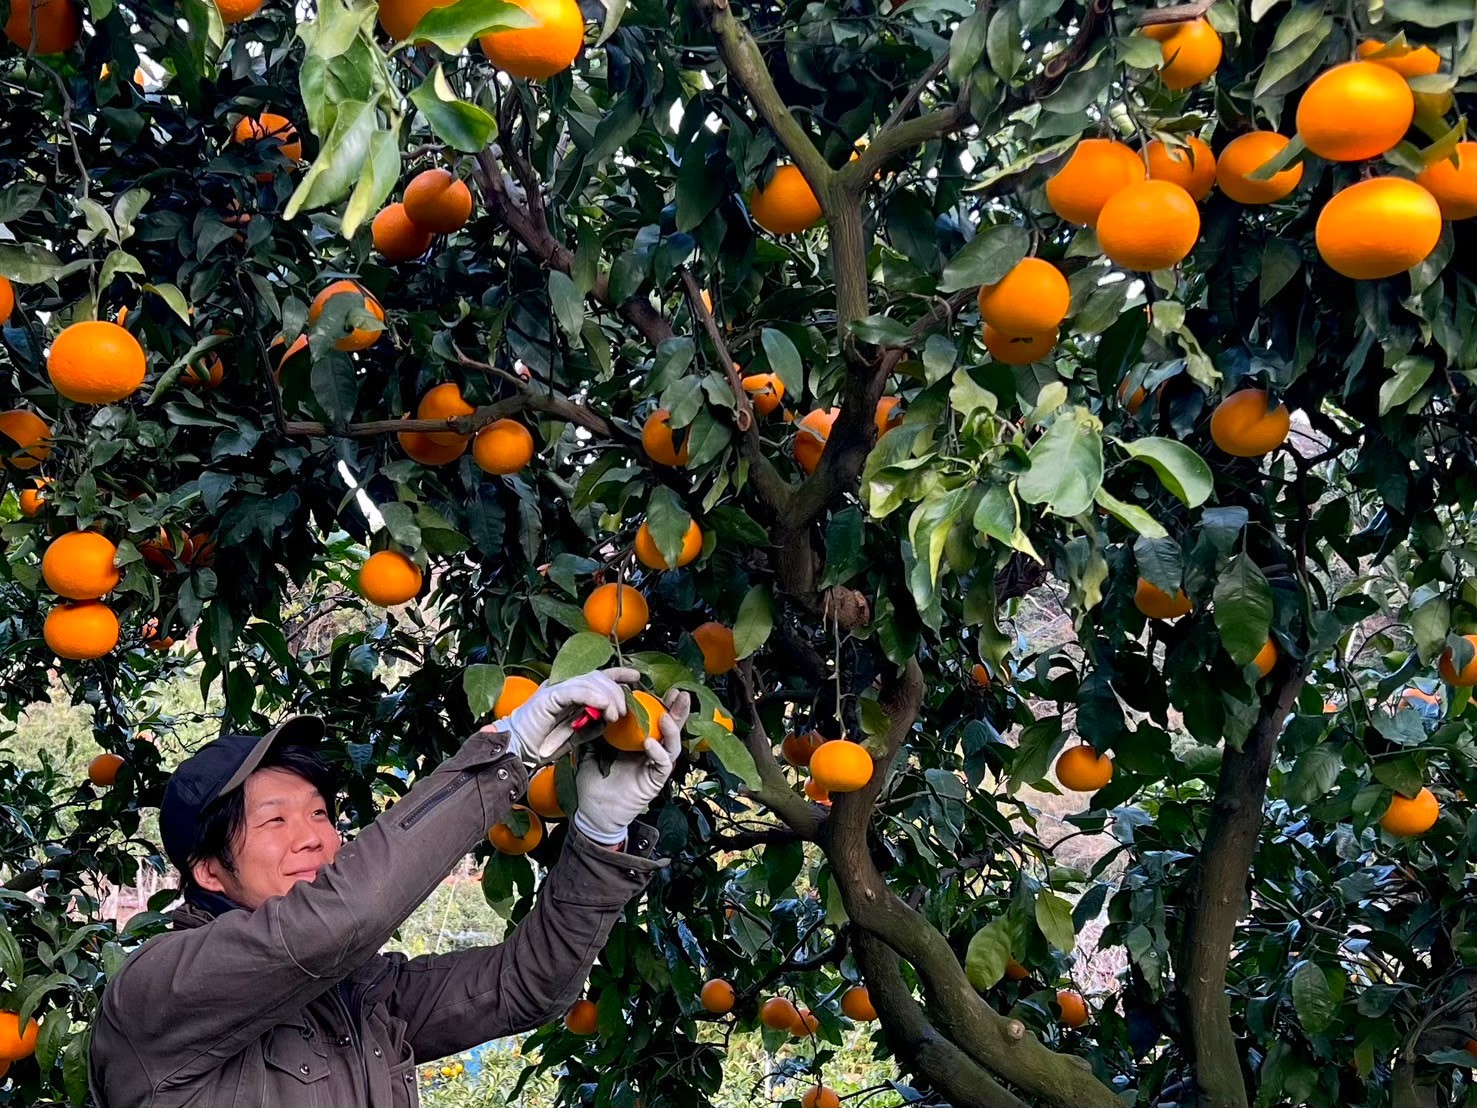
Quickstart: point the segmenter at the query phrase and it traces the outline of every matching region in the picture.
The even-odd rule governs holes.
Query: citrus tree
[[[121,934],[99,917],[98,887],[162,865],[140,824],[165,775],[138,708],[157,681],[188,671],[233,729],[308,710],[329,720],[353,826],[536,684],[620,660],[645,676],[624,742],[637,744],[674,684],[696,696],[687,756],[653,817],[672,867],[611,938],[584,1002],[528,1045],[572,1105],[706,1104],[732,1032],[814,1043],[793,1068],[806,1108],[839,1103],[826,1072],[845,1020],[873,1020],[907,1099],[972,1108],[1170,1103],[1466,1103],[1477,1037],[1470,896],[1474,592],[1474,274],[1462,245],[1477,209],[1477,147],[1464,141],[1464,89],[1477,68],[1470,4],[1456,0],[1222,0],[1159,8],[1104,0],[816,0],[810,3],[334,0],[293,8],[272,0],[11,0],[0,128],[4,480],[4,718],[44,695],[50,669],[93,711],[103,759],[82,784],[3,760],[0,1047],[10,1103],[85,1099],[86,1022],[108,972],[162,919],[147,912]],[[518,919],[577,799],[569,770],[555,766],[486,849],[486,897]],[[1088,870],[1065,863],[1032,802],[1067,792],[1074,831],[1109,843]],[[1084,984],[1090,957],[1123,965],[1110,989]]]

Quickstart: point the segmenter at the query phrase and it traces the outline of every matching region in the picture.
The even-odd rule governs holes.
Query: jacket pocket
[[[267,1091],[269,1098],[275,1093],[281,1103],[308,1106],[315,1108],[328,1108],[330,1083],[330,1065],[326,1050],[322,1048],[316,1035],[299,1025],[279,1025],[270,1033],[264,1049]]]
[[[390,1069],[390,1081],[391,1105],[395,1108],[419,1108],[420,1103],[418,1089],[415,1058],[411,1057]]]

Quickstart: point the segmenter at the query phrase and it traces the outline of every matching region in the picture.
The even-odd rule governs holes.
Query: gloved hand
[[[626,839],[629,825],[641,815],[658,794],[671,775],[681,748],[681,730],[691,710],[688,695],[680,689],[672,688],[664,700],[665,714],[657,725],[662,740],[647,739],[644,751],[619,753],[607,773],[603,773],[593,752],[586,753],[576,773],[578,807],[573,818],[574,825],[590,840],[605,846],[617,846]]]
[[[511,736],[511,745],[530,770],[555,758],[577,735],[581,742],[600,734],[600,726],[592,725],[577,733],[569,726],[587,705],[600,711],[606,722],[613,722],[627,713],[625,687],[639,684],[640,673],[630,668],[611,668],[543,686],[495,727]]]

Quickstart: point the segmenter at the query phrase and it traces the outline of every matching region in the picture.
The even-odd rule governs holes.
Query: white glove
[[[627,838],[629,825],[642,814],[659,793],[671,775],[681,749],[681,731],[690,711],[688,694],[673,687],[664,700],[665,713],[658,725],[661,741],[647,738],[643,752],[618,752],[608,772],[603,774],[594,752],[587,750],[577,771],[576,780],[578,805],[572,822],[588,839],[605,846],[617,846]]]
[[[586,741],[600,734],[602,726],[593,723],[577,733],[569,726],[587,705],[600,712],[605,722],[613,722],[627,714],[626,688],[638,684],[641,674],[630,668],[611,668],[543,686],[495,727],[510,735],[510,746],[530,769],[553,760],[574,740]]]

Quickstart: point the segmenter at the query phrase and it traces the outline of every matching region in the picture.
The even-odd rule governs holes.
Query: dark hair
[[[216,860],[230,873],[235,874],[235,850],[244,832],[245,816],[245,785],[217,799],[202,811],[196,826],[194,841],[187,860],[187,870],[182,876],[185,891],[198,888],[193,872],[196,863]],[[270,749],[256,770],[276,768],[291,772],[312,784],[324,799],[331,820],[336,818],[335,805],[336,788],[332,772],[327,762],[315,751],[306,747],[289,745]]]

